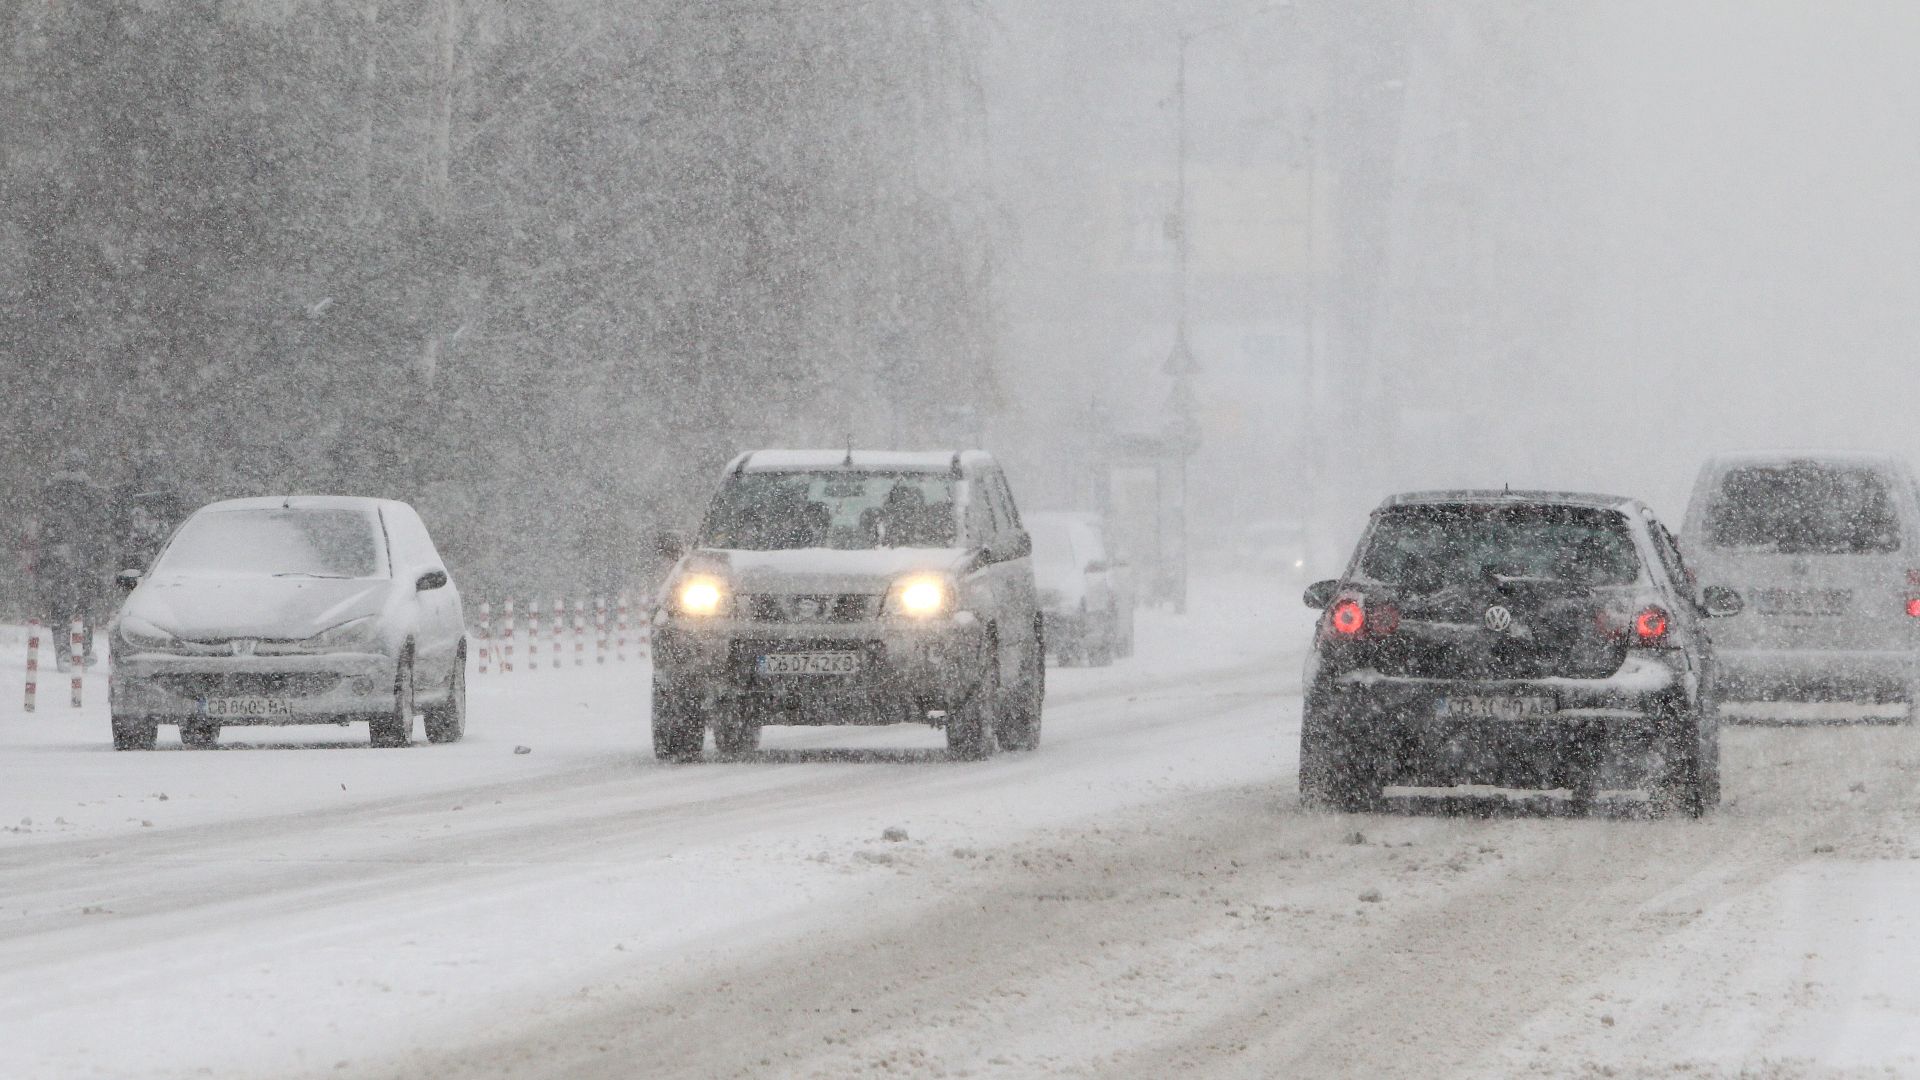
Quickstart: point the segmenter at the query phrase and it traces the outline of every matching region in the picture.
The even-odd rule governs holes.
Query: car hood
[[[968,556],[958,548],[891,548],[852,550],[812,548],[776,551],[718,550],[704,549],[689,557],[688,570],[723,573],[737,593],[883,593],[897,578],[917,572],[957,572]]]
[[[240,637],[286,640],[305,639],[349,620],[381,612],[394,583],[385,579],[333,579],[259,576],[223,577],[181,575],[156,578],[142,583],[128,599],[121,617],[136,617],[178,637],[190,640],[218,640]]]

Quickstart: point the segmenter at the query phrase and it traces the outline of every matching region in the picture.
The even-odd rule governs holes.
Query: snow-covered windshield
[[[957,535],[953,482],[947,474],[833,471],[750,472],[728,478],[710,506],[700,541],[706,547],[745,550],[919,548],[954,547]]]
[[[1403,507],[1381,514],[1361,563],[1362,574],[1371,580],[1420,588],[1472,581],[1489,576],[1563,581],[1583,585],[1623,585],[1636,581],[1640,565],[1629,533],[1619,513],[1591,508],[1560,506],[1489,507],[1453,505]]]
[[[1899,550],[1901,542],[1898,520],[1887,488],[1879,475],[1868,469],[1824,466],[1810,461],[1775,467],[1745,467],[1732,470],[1725,477],[1705,519],[1708,542],[1714,546],[1789,554],[1842,554],[1887,553]]]
[[[182,528],[154,570],[158,574],[225,575],[267,575],[360,578],[381,576],[384,572],[383,535],[374,514],[362,510],[265,508],[208,512],[195,515]]]

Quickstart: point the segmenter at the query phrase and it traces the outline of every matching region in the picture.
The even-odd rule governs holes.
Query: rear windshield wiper
[[[278,578],[296,577],[326,579],[351,579],[351,575],[294,571],[273,573],[271,576]]]

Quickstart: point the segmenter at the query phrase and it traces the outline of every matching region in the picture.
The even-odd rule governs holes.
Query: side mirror
[[[655,534],[653,545],[656,555],[664,562],[676,562],[686,554],[689,545],[684,537],[672,531],[663,530]]]
[[[1709,618],[1729,617],[1740,614],[1744,609],[1744,600],[1736,590],[1726,586],[1706,586],[1702,591],[1702,611]]]
[[[1316,582],[1309,586],[1303,593],[1303,603],[1311,608],[1324,610],[1333,598],[1339,587],[1339,581],[1330,579]]]
[[[130,591],[136,588],[143,578],[143,571],[139,569],[125,569],[117,574],[115,580],[117,586],[122,590]]]
[[[449,581],[448,575],[444,570],[436,569],[424,573],[416,580],[416,591],[429,591],[438,589],[447,585]]]

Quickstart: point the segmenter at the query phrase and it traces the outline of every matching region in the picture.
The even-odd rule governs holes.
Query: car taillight
[[[1906,603],[1906,612],[1908,616],[1913,617],[1920,618],[1920,597],[1909,598]]]
[[[1337,602],[1330,611],[1328,625],[1337,634],[1344,637],[1356,638],[1366,629],[1366,616],[1362,604],[1357,600],[1349,598]]]
[[[1664,643],[1668,634],[1669,620],[1668,614],[1659,606],[1649,606],[1640,611],[1635,617],[1633,623],[1634,634],[1638,643],[1651,645]]]

